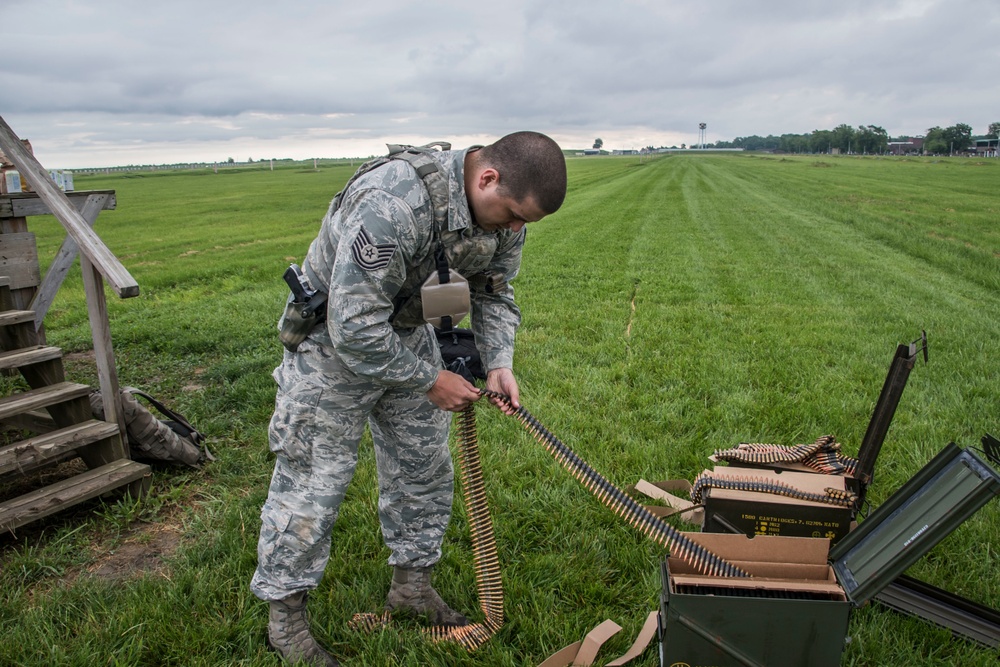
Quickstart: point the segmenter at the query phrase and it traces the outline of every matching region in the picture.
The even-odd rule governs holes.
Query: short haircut
[[[559,209],[565,197],[567,186],[567,177],[565,159],[561,149],[552,138],[538,132],[520,131],[505,136],[480,150],[483,165],[495,168],[500,175],[499,192],[504,196],[511,197],[521,203],[530,196],[534,198],[538,206],[548,215]]]

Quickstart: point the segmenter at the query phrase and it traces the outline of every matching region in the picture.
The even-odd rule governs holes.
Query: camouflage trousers
[[[303,342],[296,353],[285,352],[283,363],[273,372],[279,388],[269,431],[270,448],[277,456],[268,496],[261,513],[262,524],[258,546],[258,565],[250,586],[255,595],[264,600],[282,599],[298,591],[316,589],[329,559],[332,527],[357,463],[358,444],[368,423],[375,446],[379,491],[378,512],[385,544],[390,550],[389,565],[427,567],[440,560],[443,536],[449,520],[453,495],[453,468],[447,440],[451,414],[436,407],[424,393],[387,387],[348,371],[331,348],[310,338]],[[440,352],[429,326],[402,337],[404,344],[422,358],[442,367]]]

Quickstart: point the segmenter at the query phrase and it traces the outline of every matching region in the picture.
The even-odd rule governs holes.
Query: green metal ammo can
[[[1000,492],[1000,475],[975,453],[950,444],[830,551],[826,539],[693,533],[685,534],[753,574],[750,579],[728,579],[702,576],[668,557],[661,565],[663,584],[659,617],[660,662],[662,667],[761,667],[779,665],[809,665],[815,667],[835,667],[840,664],[851,608],[862,606]]]

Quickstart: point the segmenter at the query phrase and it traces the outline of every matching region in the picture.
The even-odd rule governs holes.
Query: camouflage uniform
[[[433,207],[426,188],[411,166],[397,159],[362,176],[346,191],[339,209],[329,210],[302,266],[312,286],[329,294],[327,323],[313,330],[295,353],[287,352],[274,374],[279,387],[269,431],[270,448],[278,455],[267,500],[263,506],[257,570],[250,587],[261,600],[276,600],[317,586],[328,560],[331,530],[357,461],[357,447],[367,421],[374,439],[379,483],[379,516],[391,566],[426,567],[436,563],[453,501],[453,470],[447,440],[450,416],[426,397],[443,365],[432,328],[423,322],[419,288],[435,268],[436,237],[443,242],[451,267],[471,281],[472,325],[486,370],[511,367],[514,333],[521,320],[509,284],[519,269],[525,230],[486,232],[473,224],[464,188],[464,150],[435,153],[450,187],[446,227],[435,231]],[[503,277],[500,289],[485,290],[487,273]]]

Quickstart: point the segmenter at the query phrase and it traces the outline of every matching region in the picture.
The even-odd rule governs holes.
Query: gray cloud
[[[540,129],[567,145],[584,146],[600,135],[610,148],[693,142],[699,121],[709,123],[708,139],[831,128],[841,123],[882,125],[892,134],[918,134],[933,126],[967,122],[979,133],[1000,117],[1000,87],[990,85],[1000,50],[993,35],[1000,33],[1000,8],[994,0],[776,0],[754,3],[737,0],[662,0],[658,1],[516,0],[487,6],[454,0],[347,2],[313,0],[138,3],[121,0],[1,0],[0,113],[53,167],[257,157],[363,156],[381,151],[385,140],[416,141],[451,137],[457,144],[486,140],[516,129]]]

